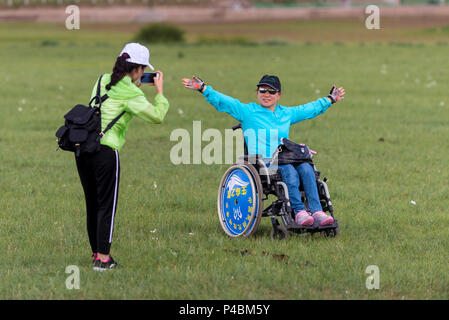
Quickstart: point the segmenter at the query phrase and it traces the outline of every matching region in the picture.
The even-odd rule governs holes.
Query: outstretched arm
[[[227,113],[234,117],[237,121],[242,122],[245,116],[248,111],[248,106],[242,103],[237,99],[231,97],[214,90],[212,87],[205,85],[201,79],[197,77],[193,77],[192,79],[184,78],[182,80],[184,87],[189,89],[196,90],[202,93],[205,98],[206,96],[206,101],[213,105],[218,111]]]
[[[337,88],[333,86],[328,96],[306,104],[295,107],[292,107],[292,119],[291,123],[294,124],[307,119],[311,119],[325,112],[332,104],[344,99],[345,91],[344,87]]]

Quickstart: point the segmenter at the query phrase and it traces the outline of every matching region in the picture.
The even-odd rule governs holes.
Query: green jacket
[[[155,105],[153,106],[145,97],[143,91],[132,82],[130,77],[125,76],[107,92],[105,86],[110,82],[111,74],[104,74],[101,83],[101,96],[108,94],[109,98],[101,105],[101,122],[103,131],[109,123],[123,111],[127,111],[105,135],[101,140],[101,144],[109,146],[114,149],[120,151],[125,142],[125,136],[131,120],[135,116],[150,123],[161,124],[169,108],[169,101],[161,94],[155,95]],[[92,90],[91,99],[96,95],[97,84],[97,80]]]

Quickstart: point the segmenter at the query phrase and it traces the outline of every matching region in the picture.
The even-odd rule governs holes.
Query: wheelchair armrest
[[[270,175],[270,179],[273,181],[282,181],[282,178],[279,172],[280,171],[277,171],[271,174]]]
[[[239,156],[240,161],[241,160],[244,160],[253,164],[256,164],[259,159],[263,159],[263,156],[259,154],[255,155],[251,154],[253,155],[243,155]]]

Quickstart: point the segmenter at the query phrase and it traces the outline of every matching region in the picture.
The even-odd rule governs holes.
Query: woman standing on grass
[[[147,48],[137,43],[129,43],[124,48],[117,59],[112,74],[104,74],[101,79],[100,88],[100,96],[107,94],[108,98],[101,104],[101,121],[102,131],[115,118],[124,111],[125,112],[108,132],[101,138],[101,150],[93,154],[82,154],[75,160],[85,196],[87,216],[87,228],[94,264],[93,268],[97,271],[103,271],[113,268],[118,265],[110,255],[110,250],[114,226],[114,221],[117,205],[120,171],[119,153],[125,142],[125,136],[131,120],[134,116],[154,124],[161,124],[169,108],[169,104],[163,93],[163,72],[157,71],[158,77],[154,77],[154,84],[157,92],[154,105],[149,102],[140,88],[140,80],[144,71],[147,66],[154,70],[149,61],[150,54]],[[92,92],[91,98],[97,96],[97,82]]]

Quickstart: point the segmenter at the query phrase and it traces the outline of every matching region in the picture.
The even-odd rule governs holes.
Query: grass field
[[[447,271],[449,230],[447,169],[449,104],[447,93],[447,34],[437,41],[403,42],[376,41],[369,43],[339,41],[232,45],[200,45],[192,43],[173,45],[150,45],[151,63],[165,73],[165,94],[172,105],[162,126],[149,125],[137,119],[133,120],[121,156],[121,183],[112,254],[125,268],[101,274],[92,271],[85,223],[84,200],[72,153],[56,150],[54,132],[62,124],[63,116],[75,103],[86,103],[98,74],[110,71],[118,53],[133,36],[132,32],[108,33],[108,28],[62,31],[60,26],[10,23],[0,25],[1,88],[0,147],[0,299],[448,299],[449,275]],[[282,105],[299,105],[326,95],[332,84],[343,85],[347,91],[346,99],[316,119],[300,123],[291,129],[291,140],[306,143],[319,152],[314,162],[327,178],[341,232],[337,238],[292,236],[288,241],[273,241],[270,237],[270,220],[263,219],[256,235],[248,239],[230,239],[222,232],[216,213],[216,196],[219,180],[229,165],[172,165],[168,154],[175,143],[169,140],[170,133],[178,127],[192,131],[192,120],[202,120],[202,128],[228,129],[237,122],[226,114],[220,114],[198,94],[181,88],[180,78],[197,74],[214,88],[246,102],[255,100],[255,85],[264,73],[278,74],[283,84]],[[380,290],[367,290],[365,269],[370,265],[378,265],[380,272]],[[68,290],[65,285],[68,265],[80,266],[80,290]],[[434,39],[430,28],[414,32]],[[154,89],[144,88],[150,100],[154,97]]]

